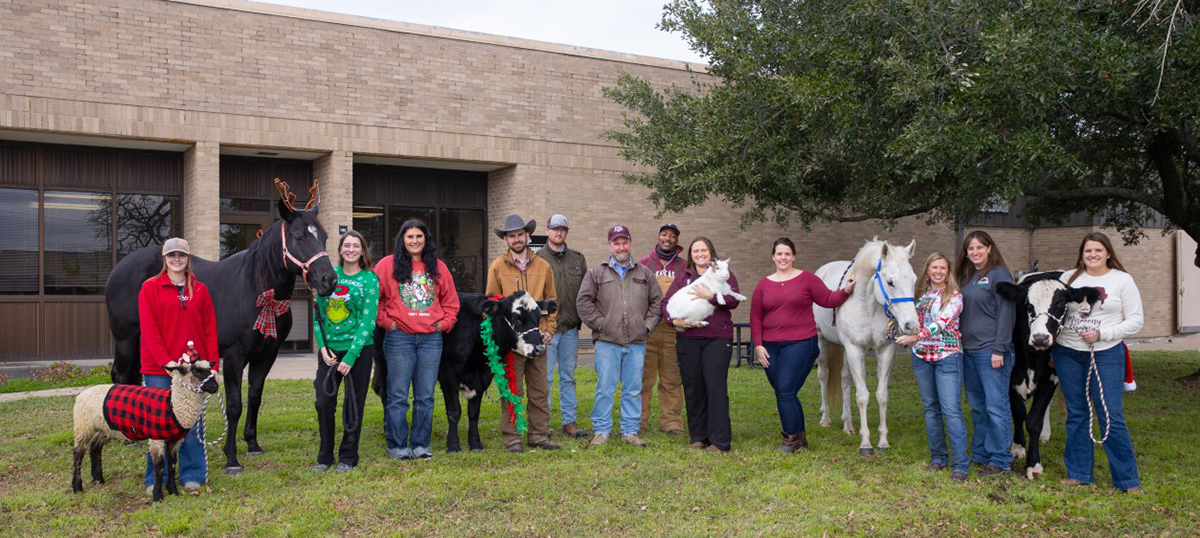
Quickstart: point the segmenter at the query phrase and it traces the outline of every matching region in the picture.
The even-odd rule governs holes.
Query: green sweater
[[[364,347],[372,343],[377,313],[379,294],[379,281],[371,270],[361,270],[353,276],[347,276],[339,265],[334,268],[337,275],[337,284],[331,296],[327,297],[316,296],[316,308],[321,309],[325,330],[325,338],[316,323],[315,311],[313,317],[313,328],[317,348],[326,347],[333,351],[347,351],[342,360],[348,365],[352,366]]]

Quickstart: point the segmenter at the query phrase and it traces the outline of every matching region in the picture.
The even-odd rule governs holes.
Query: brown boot
[[[796,434],[799,440],[799,448],[807,448],[808,446],[806,431],[801,431]]]
[[[782,445],[777,448],[775,452],[784,453],[793,453],[806,444],[805,433],[801,432],[799,433],[789,435],[785,433],[781,433],[783,441]]]

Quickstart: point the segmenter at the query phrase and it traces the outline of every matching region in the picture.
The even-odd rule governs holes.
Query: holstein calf
[[[439,384],[444,396],[449,427],[447,434],[447,452],[454,453],[461,451],[458,426],[462,413],[459,392],[468,399],[468,443],[472,451],[484,450],[479,434],[478,423],[481,402],[492,381],[493,375],[489,367],[480,330],[484,316],[491,319],[492,337],[502,361],[510,350],[529,357],[540,356],[546,349],[538,329],[541,316],[556,311],[556,303],[552,301],[534,301],[531,295],[523,290],[495,300],[479,294],[458,294],[460,307],[456,323],[450,332],[444,335],[442,357],[439,372]],[[383,354],[383,347],[380,341],[376,346],[376,374],[373,384],[374,391],[386,402],[385,382],[387,374],[387,366]]]
[[[1032,479],[1043,472],[1040,457],[1039,443],[1049,439],[1049,407],[1058,383],[1049,349],[1062,329],[1062,319],[1069,304],[1078,303],[1095,304],[1101,299],[1101,290],[1090,287],[1073,288],[1059,281],[1063,271],[1026,274],[1017,284],[999,283],[996,290],[1001,296],[1014,301],[1018,318],[1014,326],[1015,361],[1011,376],[1009,396],[1014,424],[1014,439],[1011,451],[1015,457],[1024,457],[1026,461],[1026,477]],[[1031,404],[1027,414],[1025,404],[1031,400]],[[1025,437],[1028,432],[1028,444]]]

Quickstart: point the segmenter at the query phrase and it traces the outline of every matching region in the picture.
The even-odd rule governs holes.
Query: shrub
[[[48,382],[60,382],[76,378],[82,376],[84,373],[81,368],[76,365],[63,361],[52,363],[49,367],[36,371],[33,375],[34,380]]]

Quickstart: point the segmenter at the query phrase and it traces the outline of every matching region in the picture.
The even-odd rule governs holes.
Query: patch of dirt
[[[1175,379],[1178,382],[1187,388],[1195,392],[1200,393],[1200,372]]]

